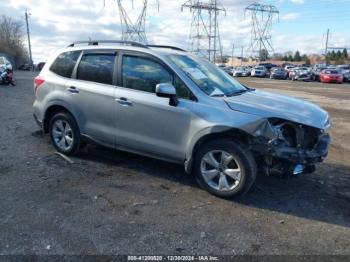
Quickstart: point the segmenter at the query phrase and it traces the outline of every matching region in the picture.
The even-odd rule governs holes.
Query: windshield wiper
[[[239,95],[244,93],[253,91],[256,89],[250,88],[246,88],[248,89],[244,89],[232,92],[228,94],[226,94],[227,97]]]
[[[224,94],[213,94],[208,96],[212,97],[222,97],[226,95]]]

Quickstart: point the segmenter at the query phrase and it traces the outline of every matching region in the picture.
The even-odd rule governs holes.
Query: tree
[[[299,61],[297,62],[301,61],[301,56],[299,51],[296,51],[294,57],[294,61]]]
[[[348,53],[346,48],[344,48],[342,54],[343,58],[346,59],[348,58]]]
[[[305,60],[305,64],[307,65],[311,65],[311,62],[309,58],[307,57]]]
[[[13,20],[12,18],[4,15],[0,16],[0,52],[8,54],[14,58],[16,64],[23,63],[28,60],[28,55],[25,46],[23,42],[24,31],[23,30],[23,25],[21,22]]]
[[[259,53],[259,57],[260,61],[266,61],[268,58],[268,51],[266,49],[262,49]]]

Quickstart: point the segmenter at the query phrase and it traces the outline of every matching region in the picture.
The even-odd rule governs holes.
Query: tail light
[[[34,78],[34,91],[35,95],[38,89],[45,81],[45,80],[42,76],[38,76]]]

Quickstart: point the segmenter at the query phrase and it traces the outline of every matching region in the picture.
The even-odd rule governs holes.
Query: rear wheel
[[[56,114],[51,118],[49,126],[50,135],[52,143],[58,152],[68,155],[73,155],[77,153],[79,149],[80,145],[80,132],[77,124],[73,117],[68,113],[62,112]]]
[[[194,170],[196,178],[201,187],[211,193],[217,196],[227,198],[246,193],[250,188],[254,182],[256,177],[256,163],[251,153],[236,142],[228,139],[222,139],[204,144],[197,153],[195,159],[195,165]]]

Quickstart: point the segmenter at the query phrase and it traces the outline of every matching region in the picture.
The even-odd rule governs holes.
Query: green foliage
[[[342,51],[338,50],[336,53],[333,49],[332,51],[327,53],[326,56],[326,61],[327,63],[340,64],[346,63],[349,57],[348,58],[348,53],[346,49],[345,49]]]
[[[299,51],[296,51],[294,57],[294,61],[298,61],[297,62],[301,61],[301,56]]]
[[[21,22],[13,20],[12,18],[4,15],[0,16],[0,52],[5,53],[9,55],[14,58],[16,64],[18,64],[26,62],[28,58],[27,52],[23,42],[24,31],[23,30],[23,25]]]
[[[260,61],[266,61],[268,58],[268,51],[266,49],[262,49],[259,54],[259,57]]]

